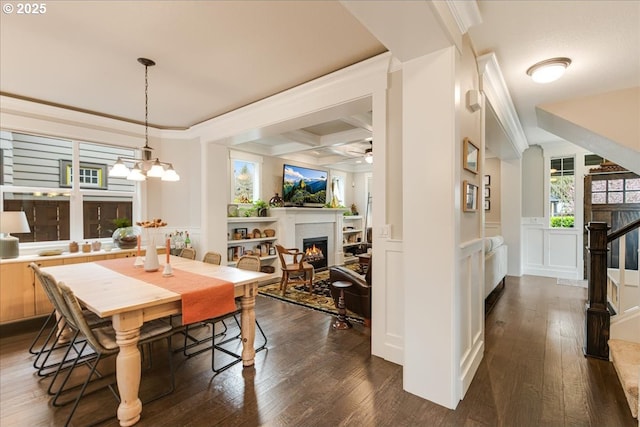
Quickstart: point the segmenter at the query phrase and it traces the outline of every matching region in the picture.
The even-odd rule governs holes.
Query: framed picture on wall
[[[463,165],[464,169],[474,173],[478,173],[479,150],[476,145],[473,144],[469,138],[464,138],[463,145]]]
[[[484,198],[490,198],[490,188],[485,187],[484,190]]]
[[[478,186],[475,185],[465,180],[463,183],[462,193],[463,197],[462,203],[463,205],[463,211],[468,212],[474,212],[478,209],[477,205],[478,195]]]
[[[485,211],[489,211],[490,209],[490,200],[484,200],[484,209]]]
[[[489,175],[484,175],[484,185],[486,186],[490,186],[491,184],[491,176]]]

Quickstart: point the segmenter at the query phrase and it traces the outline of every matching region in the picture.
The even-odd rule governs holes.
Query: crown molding
[[[476,58],[480,79],[480,86],[482,90],[494,111],[498,120],[511,144],[518,158],[520,158],[529,145],[510,95],[505,81],[497,60],[496,54],[492,52]]]
[[[447,0],[445,2],[459,29],[461,34],[464,34],[468,32],[469,28],[478,25],[482,23],[482,18],[476,0],[467,1],[453,0]]]

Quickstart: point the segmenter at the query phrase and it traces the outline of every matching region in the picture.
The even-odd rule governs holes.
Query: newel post
[[[586,324],[586,336],[584,352],[586,356],[604,359],[609,359],[609,350],[608,345],[610,322],[610,315],[607,305],[607,233],[610,228],[606,222],[589,222],[587,226],[588,234],[589,271],[588,280],[588,297],[585,320]]]

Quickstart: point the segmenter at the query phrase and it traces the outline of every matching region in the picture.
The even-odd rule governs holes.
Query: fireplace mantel
[[[278,243],[287,248],[297,248],[302,249],[302,239],[310,237],[328,236],[328,262],[329,266],[343,263],[344,257],[342,245],[343,215],[347,208],[276,208],[271,207],[270,212],[271,216],[278,218]]]

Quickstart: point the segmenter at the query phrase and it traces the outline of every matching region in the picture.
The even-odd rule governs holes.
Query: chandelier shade
[[[109,169],[108,176],[114,178],[123,178],[134,181],[145,181],[148,177],[159,178],[163,181],[179,181],[180,178],[171,163],[163,162],[152,156],[153,149],[148,144],[148,67],[156,65],[154,61],[146,58],[137,58],[138,62],[145,66],[145,146],[141,148],[142,154],[142,158],[118,157],[115,163]],[[125,162],[129,162],[132,165],[131,170]]]

